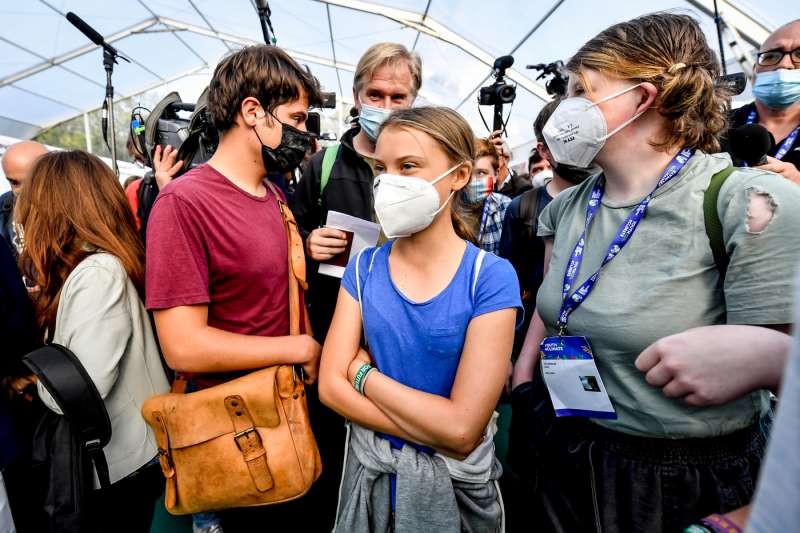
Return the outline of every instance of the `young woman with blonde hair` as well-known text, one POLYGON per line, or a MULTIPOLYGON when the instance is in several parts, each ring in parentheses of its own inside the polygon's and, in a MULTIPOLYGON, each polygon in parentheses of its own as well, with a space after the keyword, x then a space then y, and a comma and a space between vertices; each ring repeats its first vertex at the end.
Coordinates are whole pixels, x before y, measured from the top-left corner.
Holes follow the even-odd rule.
MULTIPOLYGON (((726 328, 748 325, 786 330, 792 321, 792 280, 800 249, 797 228, 800 222, 800 189, 775 175, 756 169, 732 169, 728 155, 717 154, 720 134, 725 130, 728 96, 718 84, 719 65, 697 22, 689 16, 660 12, 611 26, 585 44, 569 62, 569 97, 560 103, 542 131, 557 163, 586 167, 596 162, 604 172, 559 195, 541 214, 538 234, 546 238, 549 269, 538 294, 537 309, 513 377, 516 385, 530 380, 542 351, 542 369, 555 409, 559 417, 544 450, 540 509, 542 531, 675 531, 710 513, 730 511, 749 502, 765 445, 764 428, 768 423, 769 397, 757 380, 722 405, 710 406, 699 390, 697 380, 686 379, 684 365, 672 365, 661 350, 646 350, 656 342, 687 330, 723 324, 700 332, 711 347, 726 328), (559 348, 581 354, 581 375, 568 380, 571 363, 560 360, 559 348), (714 187, 721 183, 717 202, 713 201, 714 187)), ((740 383, 729 360, 720 356, 713 380, 740 383)), ((751 366, 758 367, 760 354, 752 354, 751 366)))
POLYGON ((465 240, 469 234, 461 220, 462 200, 459 193, 471 178, 474 136, 466 122, 454 111, 443 108, 425 107, 394 111, 381 128, 376 149, 375 209, 384 231, 391 241, 379 248, 366 250, 348 264, 331 329, 324 345, 320 371, 320 393, 322 401, 351 421, 335 531, 409 532, 414 531, 499 531, 502 521, 502 506, 495 482, 499 473, 492 440, 495 429, 493 412, 503 386, 510 355, 519 300, 518 282, 510 264, 465 240), (362 332, 366 340, 366 352, 361 346, 362 332))

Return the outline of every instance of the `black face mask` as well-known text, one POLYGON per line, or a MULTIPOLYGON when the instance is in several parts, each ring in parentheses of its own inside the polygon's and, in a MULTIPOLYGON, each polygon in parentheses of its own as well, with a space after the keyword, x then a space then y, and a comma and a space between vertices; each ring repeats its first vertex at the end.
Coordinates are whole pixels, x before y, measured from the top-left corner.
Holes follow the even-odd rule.
POLYGON ((590 177, 600 172, 599 168, 595 166, 587 168, 582 168, 564 164, 557 163, 553 165, 553 170, 555 174, 572 184, 577 185, 581 183, 590 177))
POLYGON ((262 146, 261 150, 264 167, 267 172, 276 171, 282 173, 292 171, 300 165, 311 145, 313 135, 302 131, 285 123, 279 121, 273 116, 274 119, 282 124, 282 131, 280 144, 274 148, 270 148, 261 141, 260 137, 254 127, 253 130, 262 146))

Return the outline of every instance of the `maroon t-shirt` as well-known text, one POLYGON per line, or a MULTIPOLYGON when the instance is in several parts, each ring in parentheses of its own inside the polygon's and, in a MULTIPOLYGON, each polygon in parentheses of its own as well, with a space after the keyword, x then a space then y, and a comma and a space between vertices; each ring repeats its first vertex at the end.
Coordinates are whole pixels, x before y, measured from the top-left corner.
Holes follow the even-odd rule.
POLYGON ((284 222, 274 195, 268 188, 265 197, 256 197, 240 189, 207 163, 190 171, 164 188, 154 204, 147 227, 146 307, 153 310, 196 304, 208 304, 208 325, 234 333, 263 336, 283 336, 289 334, 287 240, 284 222))

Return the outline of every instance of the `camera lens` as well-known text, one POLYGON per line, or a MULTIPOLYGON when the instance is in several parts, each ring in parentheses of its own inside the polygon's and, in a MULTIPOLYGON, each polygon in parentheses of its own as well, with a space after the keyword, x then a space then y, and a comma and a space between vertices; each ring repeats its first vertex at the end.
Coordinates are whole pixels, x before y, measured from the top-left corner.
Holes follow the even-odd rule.
POLYGON ((512 102, 515 98, 515 87, 511 85, 504 85, 498 88, 498 96, 501 102, 508 103, 512 102))

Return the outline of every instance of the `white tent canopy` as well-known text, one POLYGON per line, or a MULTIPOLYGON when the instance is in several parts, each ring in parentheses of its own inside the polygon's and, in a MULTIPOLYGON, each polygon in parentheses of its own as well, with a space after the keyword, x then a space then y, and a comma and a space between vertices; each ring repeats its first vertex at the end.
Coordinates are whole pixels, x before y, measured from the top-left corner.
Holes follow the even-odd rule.
MULTIPOLYGON (((567 59, 586 40, 613 23, 653 11, 674 10, 693 14, 701 23, 713 48, 718 48, 713 15, 713 0, 651 0, 646 2, 579 0, 478 1, 474 0, 274 0, 269 3, 278 44, 311 68, 326 90, 335 91, 343 105, 352 102, 353 68, 366 47, 381 41, 401 42, 423 57, 423 86, 419 101, 458 108, 479 134, 485 132, 477 107, 477 90, 488 82, 494 57, 512 53, 517 60, 508 77, 519 86, 507 129, 512 147, 531 140, 531 123, 548 96, 535 71, 524 69, 525 65, 567 59)), ((196 98, 205 86, 215 65, 224 54, 240 46, 264 41, 253 0, 28 0, 0 5, 0 134, 27 139, 46 129, 99 107, 104 96, 105 73, 102 66, 102 52, 63 17, 70 10, 90 24, 133 62, 117 64, 113 77, 117 99, 150 90, 178 90, 186 101, 196 98)), ((729 73, 743 70, 736 54, 751 62, 758 44, 777 26, 800 16, 800 2, 769 0, 718 1, 726 26, 724 51, 729 73)), ((491 108, 483 109, 487 121, 491 124, 491 108)))

